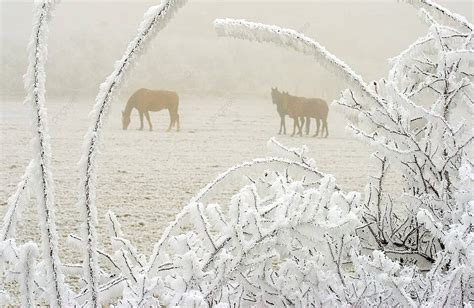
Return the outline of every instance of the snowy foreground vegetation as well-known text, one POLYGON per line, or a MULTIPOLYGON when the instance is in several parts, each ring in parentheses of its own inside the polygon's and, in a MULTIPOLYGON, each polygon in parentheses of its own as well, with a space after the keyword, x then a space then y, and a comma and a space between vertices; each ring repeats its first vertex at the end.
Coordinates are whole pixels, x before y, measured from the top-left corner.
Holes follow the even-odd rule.
POLYGON ((463 18, 430 1, 414 1, 429 28, 428 32, 391 61, 392 65, 386 79, 367 83, 347 65, 315 41, 295 31, 241 20, 219 19, 214 22, 219 35, 263 42, 271 42, 313 56, 329 70, 347 81, 348 87, 334 104, 348 114, 350 132, 375 148, 373 157, 380 165, 380 172, 370 179, 364 192, 345 192, 337 184, 333 176, 319 172, 306 147, 288 148, 272 138, 267 144, 276 156, 257 159, 230 168, 204 187, 182 210, 155 245, 152 256, 142 256, 126 237, 113 213, 107 215, 112 252, 101 249, 96 235, 97 216, 95 203, 97 156, 104 123, 110 106, 126 73, 150 38, 165 24, 185 1, 167 0, 147 12, 134 38, 111 74, 101 86, 91 118, 90 129, 85 138, 78 206, 82 209, 83 223, 80 235, 71 234, 68 243, 58 243, 54 212, 54 185, 44 97, 48 25, 55 4, 47 1, 36 3, 25 85, 28 93, 26 101, 32 112, 33 158, 15 192, 9 200, 0 234, 0 304, 19 303, 26 307, 41 303, 53 306, 159 306, 310 306, 471 306, 474 299, 474 218, 472 149, 473 131, 472 127, 474 60, 473 26, 463 18), (30 188, 34 193, 40 219, 41 243, 16 243, 15 228, 30 188), (215 204, 212 199, 227 182, 245 181, 243 187, 225 204, 215 204), (62 264, 58 254, 58 245, 72 245, 83 252, 83 259, 74 264, 62 264), (385 188, 385 180, 389 168, 394 168, 403 178, 402 191, 390 194, 385 188), (67 285, 65 277, 78 277, 78 286, 67 285))

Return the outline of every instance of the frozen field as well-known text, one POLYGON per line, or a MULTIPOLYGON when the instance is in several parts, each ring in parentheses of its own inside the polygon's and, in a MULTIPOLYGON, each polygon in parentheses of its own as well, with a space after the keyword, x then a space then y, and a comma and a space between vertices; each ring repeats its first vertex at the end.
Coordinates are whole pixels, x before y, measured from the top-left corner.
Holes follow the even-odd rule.
MULTIPOLYGON (((165 132, 170 119, 167 112, 151 113, 155 131, 138 131, 138 114, 134 112, 129 130, 123 131, 121 127, 120 114, 124 99, 115 101, 108 121, 99 168, 98 195, 99 233, 105 234, 104 216, 108 209, 113 209, 123 226, 124 232, 141 251, 148 255, 166 226, 197 191, 220 173, 237 163, 268 155, 266 142, 278 132, 279 118, 271 99, 226 97, 222 98, 197 98, 184 95, 180 102, 181 132, 165 132)), ((80 223, 77 206, 78 164, 81 153, 82 139, 89 123, 88 114, 92 106, 93 99, 65 99, 47 100, 52 146, 57 210, 58 232, 63 239, 69 234, 77 232, 80 223)), ((342 115, 330 110, 328 139, 305 137, 276 136, 278 140, 287 145, 307 144, 321 171, 334 174, 343 188, 347 190, 360 189, 365 185, 368 175, 375 170, 370 165, 369 157, 370 149, 344 131, 346 123, 342 115)), ((29 141, 31 136, 26 107, 22 105, 21 100, 3 99, 1 115, 1 139, 2 145, 0 194, 0 212, 4 215, 7 197, 13 192, 31 156, 29 141)), ((23 222, 17 232, 19 239, 37 238, 36 206, 31 201, 23 214, 23 222)), ((61 251, 67 261, 72 255, 72 250, 62 244, 61 251)), ((287 118, 287 130, 291 132, 292 124, 287 118)))

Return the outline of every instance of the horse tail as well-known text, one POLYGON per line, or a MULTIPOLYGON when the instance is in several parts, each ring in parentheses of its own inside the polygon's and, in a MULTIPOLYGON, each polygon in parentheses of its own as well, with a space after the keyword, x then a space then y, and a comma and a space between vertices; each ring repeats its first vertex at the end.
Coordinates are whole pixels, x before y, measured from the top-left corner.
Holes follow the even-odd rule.
POLYGON ((329 134, 328 129, 328 123, 327 119, 328 117, 329 109, 328 105, 326 101, 322 101, 324 102, 323 107, 323 129, 322 133, 323 133, 325 129, 326 133, 325 137, 327 138, 328 134, 329 134))
POLYGON ((173 111, 174 121, 173 126, 176 125, 177 127, 178 132, 180 128, 180 119, 178 111, 179 107, 179 97, 177 93, 175 93, 176 95, 176 100, 174 105, 173 106, 173 111))
POLYGON ((327 102, 324 100, 322 100, 321 109, 321 114, 323 118, 327 118, 329 112, 329 108, 327 102))

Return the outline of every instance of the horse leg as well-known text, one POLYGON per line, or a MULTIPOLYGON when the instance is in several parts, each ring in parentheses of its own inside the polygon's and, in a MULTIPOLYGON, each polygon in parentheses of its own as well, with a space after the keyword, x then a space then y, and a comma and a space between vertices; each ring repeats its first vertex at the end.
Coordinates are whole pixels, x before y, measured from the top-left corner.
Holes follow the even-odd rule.
POLYGON ((302 136, 302 133, 305 122, 305 118, 306 117, 303 116, 299 117, 298 126, 298 130, 299 128, 298 132, 299 136, 302 136))
POLYGON ((296 132, 296 128, 298 124, 297 125, 298 117, 293 118, 294 122, 292 123, 294 124, 293 127, 293 131, 291 136, 293 137, 294 136, 296 132))
POLYGON ((144 113, 149 125, 149 130, 152 131, 152 125, 149 113, 149 111, 145 111, 144 113))
POLYGON ((316 132, 314 136, 312 137, 317 137, 319 135, 320 123, 320 119, 318 118, 316 118, 316 132))
POLYGON ((328 126, 327 119, 324 119, 324 126, 326 130, 326 133, 325 138, 329 137, 328 136, 328 126))
POLYGON ((139 111, 140 122, 140 126, 139 130, 143 130, 143 117, 144 115, 142 111, 139 111))
POLYGON ((280 125, 278 134, 281 134, 282 132, 284 118, 281 116, 280 117, 280 125))
POLYGON ((172 109, 169 109, 170 121, 170 123, 167 130, 165 131, 169 132, 171 130, 174 120, 174 116, 171 110, 172 109))
POLYGON ((176 113, 175 117, 175 121, 177 128, 177 132, 181 131, 180 130, 180 118, 178 113, 176 113))
POLYGON ((310 131, 310 127, 311 119, 308 115, 306 118, 306 122, 305 131, 306 135, 308 135, 310 131))
POLYGON ((286 133, 286 125, 285 120, 286 122, 286 117, 287 116, 283 115, 283 127, 284 133, 286 136, 287 131, 286 133))

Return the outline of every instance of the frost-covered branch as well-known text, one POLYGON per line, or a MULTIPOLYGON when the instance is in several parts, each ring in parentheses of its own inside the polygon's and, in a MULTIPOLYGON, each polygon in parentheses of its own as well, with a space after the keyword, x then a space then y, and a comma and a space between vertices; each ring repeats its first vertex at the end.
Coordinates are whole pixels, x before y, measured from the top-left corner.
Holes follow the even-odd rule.
POLYGON ((45 66, 47 55, 48 23, 51 16, 51 12, 54 8, 54 3, 50 1, 38 1, 34 7, 34 18, 32 32, 28 48, 29 62, 27 71, 24 78, 27 95, 25 102, 31 109, 33 119, 32 128, 35 136, 33 140, 34 162, 32 176, 35 187, 42 242, 41 248, 47 270, 50 306, 58 307, 65 304, 64 294, 63 277, 61 270, 61 264, 58 254, 58 246, 54 210, 54 191, 51 167, 51 153, 48 130, 46 110, 44 106, 45 98, 45 66))
POLYGON ((282 157, 291 156, 288 158, 296 158, 302 161, 301 163, 311 168, 316 169, 316 163, 313 159, 309 159, 307 155, 308 153, 308 147, 304 146, 300 148, 289 148, 277 141, 273 136, 268 142, 268 146, 274 153, 278 153, 282 157))
MULTIPOLYGON (((315 288, 314 276, 305 276, 310 272, 317 273, 318 269, 332 271, 333 267, 332 263, 326 263, 319 258, 325 252, 321 248, 326 241, 325 233, 337 239, 341 233, 343 237, 351 238, 350 233, 358 224, 358 212, 359 200, 357 194, 345 194, 335 189, 334 179, 326 175, 316 187, 303 188, 302 182, 294 181, 283 174, 264 174, 265 182, 257 181, 245 187, 231 199, 228 210, 224 211, 219 205, 211 204, 207 206, 193 204, 188 221, 196 227, 192 231, 179 235, 170 236, 168 242, 163 244, 160 263, 169 258, 177 267, 171 275, 164 272, 166 284, 163 288, 164 305, 185 305, 190 296, 202 294, 199 300, 214 305, 222 302, 227 304, 238 303, 242 305, 253 303, 305 306, 318 301, 314 298, 323 298, 338 288, 336 282, 330 282, 315 288), (215 236, 216 250, 207 239, 199 219, 200 211, 208 217, 209 228, 215 236), (321 260, 312 266, 310 260, 321 260), (266 185, 266 181, 272 183, 271 188, 266 185)), ((351 241, 342 241, 344 247, 330 246, 338 252, 338 264, 341 265, 351 241)))
MULTIPOLYGON (((199 202, 203 202, 211 193, 214 190, 220 185, 224 184, 232 179, 233 180, 240 175, 241 176, 244 171, 250 169, 263 171, 267 168, 273 168, 282 167, 287 170, 291 168, 297 172, 306 174, 306 180, 310 181, 317 182, 325 175, 311 166, 290 159, 274 157, 270 157, 268 158, 261 158, 239 164, 230 168, 218 176, 199 191, 199 193, 191 199, 190 203, 186 206, 171 224, 166 228, 162 237, 155 245, 152 255, 150 258, 147 268, 147 272, 153 273, 153 270, 157 263, 161 248, 165 242, 169 239, 170 234, 177 229, 189 214, 193 207, 195 207, 199 202)), ((276 144, 276 141, 270 141, 271 144, 276 144)), ((336 184, 335 188, 339 191, 339 187, 336 184)))
POLYGON ((445 20, 449 23, 462 27, 462 29, 470 32, 474 30, 474 26, 463 16, 452 12, 439 4, 434 2, 430 0, 403 0, 416 7, 424 9, 433 13, 440 17, 440 19, 445 20))

